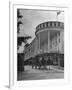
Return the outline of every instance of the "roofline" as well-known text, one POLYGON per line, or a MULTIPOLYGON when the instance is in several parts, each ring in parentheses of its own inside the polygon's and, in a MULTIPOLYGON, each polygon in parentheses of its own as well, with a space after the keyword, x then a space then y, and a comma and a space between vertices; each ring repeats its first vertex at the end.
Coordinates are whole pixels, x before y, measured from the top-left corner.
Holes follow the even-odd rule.
MULTIPOLYGON (((38 27, 42 25, 43 24, 50 23, 54 23, 52 22, 57 23, 62 23, 64 26, 64 22, 56 21, 46 21, 48 22, 39 23, 41 24, 37 25, 35 33, 35 35, 37 31, 38 32, 38 27)), ((44 28, 40 28, 39 30, 42 29, 44 28)), ((46 26, 46 28, 47 28, 47 27, 46 26)), ((49 26, 49 28, 50 28, 50 27, 49 26)))

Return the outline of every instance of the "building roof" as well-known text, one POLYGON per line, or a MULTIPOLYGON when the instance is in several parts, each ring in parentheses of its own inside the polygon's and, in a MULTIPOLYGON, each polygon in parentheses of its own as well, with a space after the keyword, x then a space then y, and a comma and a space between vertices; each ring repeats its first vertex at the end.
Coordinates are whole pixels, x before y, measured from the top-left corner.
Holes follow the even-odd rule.
POLYGON ((49 22, 45 22, 40 24, 36 27, 36 31, 35 34, 39 31, 46 28, 60 28, 64 29, 64 23, 63 22, 55 21, 47 21, 49 22))

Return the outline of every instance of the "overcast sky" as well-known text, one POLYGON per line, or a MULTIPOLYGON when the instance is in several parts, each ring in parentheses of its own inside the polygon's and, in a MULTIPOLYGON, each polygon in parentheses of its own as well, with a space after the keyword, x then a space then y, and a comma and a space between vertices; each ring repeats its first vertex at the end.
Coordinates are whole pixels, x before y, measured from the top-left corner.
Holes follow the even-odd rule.
MULTIPOLYGON (((19 36, 29 35, 29 36, 32 36, 32 39, 28 40, 29 43, 32 41, 32 39, 34 39, 35 36, 35 30, 36 30, 36 27, 39 24, 44 22, 47 22, 47 21, 61 21, 61 22, 64 22, 64 12, 62 12, 58 15, 58 17, 57 17, 57 11, 49 11, 49 10, 47 11, 47 10, 46 11, 43 11, 43 10, 29 10, 29 9, 22 9, 20 10, 21 15, 23 15, 22 22, 24 23, 22 25, 20 25, 20 33, 19 36), (59 18, 57 19, 57 18, 59 18)), ((22 46, 19 48, 19 52, 22 52, 23 51, 24 44, 22 44, 22 46)))

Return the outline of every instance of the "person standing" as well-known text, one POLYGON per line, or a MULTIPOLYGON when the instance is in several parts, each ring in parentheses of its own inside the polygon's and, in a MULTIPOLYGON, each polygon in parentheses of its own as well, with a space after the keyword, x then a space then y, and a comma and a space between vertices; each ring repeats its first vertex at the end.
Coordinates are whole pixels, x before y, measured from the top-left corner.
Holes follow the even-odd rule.
POLYGON ((50 71, 50 66, 51 62, 50 61, 50 57, 48 57, 48 61, 49 69, 50 71))

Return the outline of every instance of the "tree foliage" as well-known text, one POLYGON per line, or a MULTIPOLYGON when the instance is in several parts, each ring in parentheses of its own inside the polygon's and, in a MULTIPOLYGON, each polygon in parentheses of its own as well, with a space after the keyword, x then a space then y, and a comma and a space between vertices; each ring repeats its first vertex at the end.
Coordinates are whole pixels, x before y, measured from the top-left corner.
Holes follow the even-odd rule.
MULTIPOLYGON (((19 9, 17 9, 17 21, 18 19, 17 24, 17 32, 19 35, 20 31, 20 25, 24 23, 21 21, 21 20, 23 16, 21 14, 19 9)), ((18 48, 17 46, 18 49, 20 45, 21 47, 22 42, 23 42, 28 45, 27 42, 27 40, 31 38, 31 36, 24 36, 22 37, 17 37, 17 44, 18 48)))
POLYGON ((22 19, 23 16, 20 14, 20 10, 18 8, 17 10, 17 20, 18 18, 17 27, 17 33, 21 32, 20 31, 20 24, 23 24, 21 20, 18 19, 22 19))
POLYGON ((32 36, 29 36, 25 37, 18 37, 17 40, 17 44, 20 46, 22 43, 23 41, 26 45, 28 39, 32 38, 30 37, 32 36))

